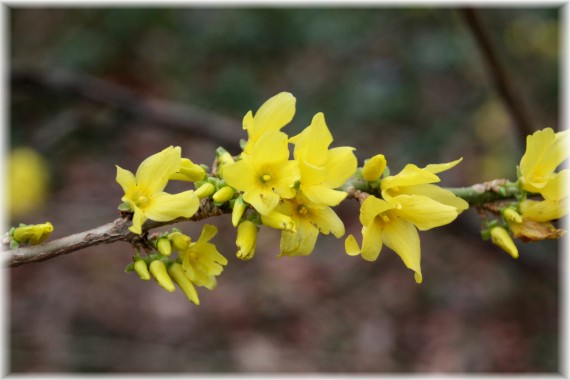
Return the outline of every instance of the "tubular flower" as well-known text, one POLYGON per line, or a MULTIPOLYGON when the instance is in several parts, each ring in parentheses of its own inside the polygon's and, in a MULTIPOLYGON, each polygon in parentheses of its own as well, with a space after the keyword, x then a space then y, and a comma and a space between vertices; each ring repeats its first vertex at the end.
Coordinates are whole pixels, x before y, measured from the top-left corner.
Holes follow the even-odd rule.
POLYGON ((271 132, 278 131, 291 121, 295 113, 295 107, 296 99, 292 94, 285 92, 281 92, 266 101, 258 110, 254 117, 250 110, 243 118, 243 129, 247 131, 248 135, 248 139, 243 151, 245 155, 251 154, 254 147, 259 139, 266 133, 271 132))
POLYGON ((215 288, 216 284, 216 276, 220 275, 223 270, 223 265, 227 265, 227 260, 217 249, 215 245, 209 242, 217 233, 217 229, 215 226, 206 224, 203 228, 201 235, 197 241, 189 244, 188 248, 179 252, 179 256, 182 262, 181 265, 185 272, 186 277, 190 279, 194 285, 206 287, 211 290, 215 288))
POLYGON ((363 202, 360 209, 360 221, 363 225, 362 232, 362 247, 359 247, 353 235, 349 235, 344 243, 348 255, 356 255, 361 254, 362 258, 368 261, 376 260, 384 244, 397 253, 403 261, 406 266, 415 272, 415 279, 417 283, 422 283, 422 277, 420 263, 420 241, 417 229, 422 231, 450 223, 457 217, 458 212, 455 207, 443 204, 423 195, 400 195, 384 200, 369 195, 363 202))
POLYGON ((233 164, 226 165, 223 172, 223 177, 227 184, 243 192, 243 199, 250 204, 262 215, 267 215, 276 207, 282 197, 288 199, 295 196, 295 191, 293 187, 300 177, 298 165, 296 161, 289 160, 289 152, 286 133, 277 131, 269 131, 262 135, 251 150, 251 155, 244 155, 242 159, 233 164))
POLYGON ((441 180, 436 174, 446 170, 450 169, 459 163, 462 159, 451 162, 442 164, 430 164, 423 168, 420 168, 413 164, 408 164, 398 174, 389 176, 381 180, 380 184, 382 192, 382 198, 387 199, 400 195, 421 195, 429 198, 444 205, 455 207, 458 213, 468 209, 469 205, 466 201, 456 196, 450 191, 433 184, 441 180))
POLYGON ((565 192, 564 185, 570 178, 570 173, 569 169, 565 169, 555 174, 555 169, 565 160, 569 157, 570 153, 567 148, 567 144, 569 135, 569 131, 565 131, 556 133, 550 128, 545 129, 538 131, 527 137, 527 145, 526 150, 520 162, 520 179, 524 190, 534 193, 540 193, 545 199, 552 200, 559 200, 565 197, 565 192))
POLYGON ((341 220, 331 208, 323 205, 318 205, 311 202, 306 198, 298 194, 297 197, 291 200, 285 200, 277 207, 277 211, 289 216, 295 225, 295 230, 282 230, 280 244, 280 256, 305 256, 310 254, 314 249, 318 236, 319 232, 325 235, 331 233, 337 238, 343 236, 345 232, 344 224, 341 220))
POLYGON ((357 160, 353 152, 354 148, 350 147, 340 147, 328 149, 333 140, 332 136, 325 122, 323 113, 317 113, 313 118, 312 123, 299 134, 291 138, 290 142, 295 144, 294 157, 299 164, 301 177, 300 184, 300 190, 311 202, 334 207, 347 197, 347 193, 343 191, 333 190, 339 187, 354 174, 357 168, 357 160))
POLYGON ((179 170, 181 162, 181 148, 172 146, 147 158, 140 165, 135 175, 131 172, 117 166, 117 175, 116 180, 121 186, 125 193, 121 200, 127 203, 133 212, 133 225, 128 229, 137 234, 142 234, 142 224, 148 219, 159 221, 169 221, 181 217, 191 217, 199 209, 199 200, 192 190, 172 195, 163 191, 170 177, 179 170))

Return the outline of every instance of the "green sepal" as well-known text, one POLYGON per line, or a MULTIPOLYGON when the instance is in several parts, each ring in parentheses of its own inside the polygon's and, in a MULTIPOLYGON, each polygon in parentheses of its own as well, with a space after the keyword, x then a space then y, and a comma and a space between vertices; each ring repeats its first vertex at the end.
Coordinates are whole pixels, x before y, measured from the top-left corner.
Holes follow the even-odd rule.
POLYGON ((15 239, 12 238, 10 241, 10 247, 11 249, 15 249, 19 248, 19 246, 20 242, 15 239))
POLYGON ((125 273, 129 273, 134 271, 134 262, 133 262, 129 264, 125 267, 124 271, 125 273))
POLYGON ((123 202, 118 206, 118 210, 122 211, 123 212, 131 212, 133 211, 130 204, 127 202, 123 202))
POLYGON ((245 147, 247 143, 247 140, 243 139, 240 139, 239 144, 241 149, 243 150, 245 147))

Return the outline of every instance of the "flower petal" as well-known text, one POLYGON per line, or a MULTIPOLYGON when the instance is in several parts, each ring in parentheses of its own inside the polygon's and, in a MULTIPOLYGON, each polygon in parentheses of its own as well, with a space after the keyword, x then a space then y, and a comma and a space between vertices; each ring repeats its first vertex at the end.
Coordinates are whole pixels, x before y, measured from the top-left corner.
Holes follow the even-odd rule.
POLYGON ((357 159, 353 152, 355 148, 349 147, 339 147, 328 150, 328 153, 326 165, 327 171, 327 178, 322 184, 327 187, 334 188, 339 187, 345 183, 347 179, 351 177, 356 172, 357 166, 357 159))
POLYGON ((155 195, 152 199, 152 203, 145 209, 145 213, 148 218, 155 221, 168 221, 173 220, 179 217, 183 217, 188 218, 194 215, 198 209, 200 204, 198 197, 191 190, 176 194, 160 193, 155 195))
POLYGON ((259 187, 244 192, 243 198, 246 202, 250 204, 262 215, 268 215, 279 203, 280 197, 270 189, 259 187))
POLYGON ((319 233, 318 229, 306 220, 299 218, 295 220, 296 232, 294 232, 283 230, 281 234, 280 249, 280 256, 305 256, 310 254, 314 249, 319 233))
POLYGON ((333 210, 329 207, 325 207, 321 208, 311 208, 311 221, 316 225, 320 232, 326 235, 330 232, 337 238, 339 238, 343 236, 345 232, 345 228, 343 222, 333 210))
POLYGON ((205 224, 203 228, 200 236, 197 242, 206 242, 210 240, 217 234, 218 230, 216 226, 208 224, 205 224))
POLYGON ((147 217, 143 211, 139 208, 138 207, 134 207, 134 212, 132 220, 132 225, 133 226, 129 227, 129 230, 136 234, 141 234, 142 232, 142 226, 147 219, 147 217))
POLYGON ((398 203, 402 207, 397 209, 397 215, 401 218, 414 224, 420 230, 427 230, 436 227, 448 224, 455 220, 458 214, 457 209, 454 207, 442 204, 425 196, 415 195, 400 195, 390 200, 398 203))
POLYGON ((383 234, 384 234, 382 226, 379 224, 374 222, 364 227, 363 226, 362 231, 363 240, 362 243, 361 254, 362 258, 368 261, 375 261, 378 257, 382 248, 383 243, 383 234))
POLYGON ((521 202, 519 206, 521 213, 523 217, 538 222, 546 222, 562 218, 567 213, 566 202, 566 198, 562 200, 553 200, 535 201, 527 199, 521 202))
POLYGON ((287 161, 289 157, 288 138, 285 133, 276 131, 269 131, 260 137, 251 152, 252 164, 258 169, 262 168, 267 165, 274 165, 281 162, 287 161))
POLYGON ((421 256, 419 235, 413 224, 400 219, 396 219, 384 225, 384 232, 382 236, 382 240, 387 246, 398 254, 408 268, 412 269, 415 273, 416 282, 421 283, 422 279, 420 261, 421 256))
POLYGON ((320 185, 310 186, 305 186, 301 184, 300 188, 304 195, 312 202, 316 204, 324 205, 329 206, 336 206, 341 202, 347 197, 348 193, 341 191, 334 190, 320 185))
POLYGON ((402 171, 395 175, 387 177, 381 180, 381 189, 384 190, 396 187, 408 186, 439 182, 440 180, 438 176, 428 170, 422 169, 413 164, 407 164, 402 171))
POLYGON ((136 182, 135 177, 133 173, 118 166, 116 166, 117 170, 116 180, 122 188, 125 194, 127 194, 131 191, 136 187, 136 182))
POLYGON ((267 100, 257 111, 254 118, 254 129, 253 133, 257 136, 260 136, 270 131, 277 131, 279 130, 291 121, 295 113, 295 108, 296 98, 290 93, 286 92, 282 92, 267 100))
POLYGON ((181 160, 181 148, 171 146, 147 158, 141 163, 136 173, 136 181, 138 186, 146 189, 147 194, 151 195, 162 191, 165 187, 170 176, 176 172, 180 166, 181 160))
POLYGON ((431 184, 423 184, 425 185, 407 186, 403 188, 397 193, 386 190, 386 192, 382 192, 383 198, 390 198, 400 194, 417 195, 425 196, 445 205, 454 206, 459 213, 469 208, 468 202, 458 197, 450 191, 442 188, 439 186, 431 184))
POLYGON ((570 178, 570 169, 564 169, 558 173, 554 174, 548 181, 545 187, 541 189, 540 193, 545 199, 554 200, 559 200, 565 197, 567 193, 566 186, 569 182, 570 178))
POLYGON ((304 161, 316 166, 321 166, 326 163, 328 146, 332 143, 333 139, 331 134, 325 122, 324 115, 321 111, 313 117, 311 124, 307 127, 298 135, 290 139, 290 142, 295 144, 294 155, 295 159, 304 161))
POLYGON ((255 187, 259 180, 256 175, 255 169, 249 157, 245 157, 240 160, 232 164, 224 165, 223 178, 227 184, 236 189, 242 191, 246 191, 255 187))
POLYGON ((394 205, 370 195, 365 199, 361 205, 360 210, 360 221, 363 226, 366 226, 372 223, 377 215, 396 207, 394 205))
POLYGON ((351 233, 345 240, 345 250, 348 255, 353 256, 360 254, 361 250, 355 238, 351 233))
POLYGON ((460 158, 456 160, 451 162, 439 164, 430 164, 428 165, 424 168, 423 169, 435 174, 448 170, 452 168, 458 164, 464 159, 460 158))

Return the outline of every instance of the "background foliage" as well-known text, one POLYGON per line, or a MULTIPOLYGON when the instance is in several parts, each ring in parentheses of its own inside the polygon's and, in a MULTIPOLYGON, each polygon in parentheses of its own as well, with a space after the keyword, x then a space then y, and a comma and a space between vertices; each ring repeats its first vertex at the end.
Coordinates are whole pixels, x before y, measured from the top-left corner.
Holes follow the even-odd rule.
MULTIPOLYGON (((207 220, 221 228, 215 242, 230 261, 214 292, 201 291, 201 307, 190 304, 180 290, 172 294, 122 271, 133 251, 124 243, 95 247, 70 256, 10 269, 9 360, 12 372, 518 372, 557 372, 559 349, 558 250, 556 242, 520 245, 521 258, 516 261, 480 237, 477 215, 472 209, 451 226, 422 234, 424 284, 418 286, 395 254, 386 248, 375 264, 345 255, 343 241, 321 236, 315 252, 308 258, 277 258, 278 232, 262 229, 255 259, 244 263, 235 258, 235 232, 227 217, 207 220)), ((384 153, 393 172, 410 162, 422 165, 465 157, 459 168, 444 174, 444 185, 459 186, 497 178, 515 178, 515 167, 524 149, 504 105, 494 89, 460 10, 448 8, 268 8, 264 9, 232 8, 13 8, 9 10, 11 68, 85 74, 123 85, 146 97, 156 97, 216 112, 238 120, 278 91, 291 91, 297 98, 297 116, 286 130, 291 136, 309 124, 314 113, 323 111, 337 145, 353 146, 360 161, 377 153, 384 153)), ((134 170, 143 159, 169 145, 182 145, 184 156, 210 165, 219 142, 170 128, 107 105, 98 104, 67 91, 25 85, 14 80, 10 91, 10 147, 29 145, 44 154, 51 177, 49 199, 25 215, 14 216, 14 223, 53 222, 56 238, 116 219, 121 190, 115 182, 115 164, 134 170)), ((479 14, 536 128, 559 126, 559 8, 479 9, 479 14)), ((349 233, 360 233, 357 202, 349 202, 338 209, 349 233)), ((180 225, 196 239, 202 224, 180 225)))

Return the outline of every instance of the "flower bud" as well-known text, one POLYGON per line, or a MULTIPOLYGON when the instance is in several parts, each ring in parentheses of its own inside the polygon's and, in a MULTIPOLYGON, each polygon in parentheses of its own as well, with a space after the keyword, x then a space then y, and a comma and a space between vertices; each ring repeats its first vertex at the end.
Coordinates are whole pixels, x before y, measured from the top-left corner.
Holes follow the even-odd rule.
POLYGON ((18 242, 23 244, 28 243, 32 245, 35 245, 40 243, 47 239, 53 230, 53 225, 49 222, 45 222, 47 223, 32 225, 23 225, 14 229, 12 237, 18 242))
POLYGON ((263 224, 271 228, 280 229, 292 232, 296 232, 295 225, 294 221, 290 217, 279 212, 274 210, 267 215, 262 215, 261 218, 263 224))
POLYGON ((168 235, 168 239, 170 240, 172 248, 180 252, 181 251, 186 250, 189 246, 191 241, 190 237, 179 232, 173 232, 168 235))
POLYGON ((507 207, 502 210, 503 218, 509 223, 515 223, 519 224, 523 222, 522 216, 513 208, 511 207, 507 207))
POLYGON ((220 203, 226 202, 230 200, 231 200, 234 195, 235 191, 232 187, 228 186, 224 186, 215 193, 214 192, 213 199, 214 201, 220 203))
POLYGON ((175 288, 173 283, 167 272, 165 263, 160 260, 155 260, 151 262, 149 269, 151 273, 159 285, 169 292, 174 292, 175 288))
POLYGON ((185 294, 190 301, 197 305, 200 304, 197 292, 194 286, 187 276, 185 275, 184 270, 180 264, 175 263, 168 268, 168 272, 172 278, 177 284, 185 294))
POLYGON ((366 161, 364 164, 362 171, 363 178, 367 181, 376 181, 380 178, 384 171, 386 167, 386 160, 384 155, 378 154, 366 161))
POLYGON ((191 160, 186 158, 182 158, 180 166, 177 173, 172 174, 168 179, 185 181, 194 182, 202 180, 206 176, 206 172, 200 165, 194 164, 191 160))
POLYGON ((165 256, 170 256, 172 252, 172 247, 169 238, 165 236, 163 236, 158 239, 156 243, 157 251, 158 249, 159 253, 165 256))
POLYGON ((237 227, 241 218, 247 207, 247 205, 243 199, 243 198, 244 197, 240 196, 235 200, 233 207, 232 214, 232 226, 237 227))
POLYGON ((514 258, 518 258, 518 250, 508 232, 504 227, 497 226, 490 229, 491 239, 493 243, 501 248, 508 253, 514 258))
POLYGON ((139 259, 134 262, 134 269, 137 274, 138 274, 141 280, 150 280, 150 273, 149 273, 147 265, 145 261, 141 259, 139 259))
POLYGON ((216 148, 216 154, 219 165, 223 165, 230 164, 234 163, 235 161, 231 154, 221 147, 216 148))
POLYGON ((208 182, 200 186, 194 193, 200 198, 204 198, 209 196, 215 192, 215 186, 208 182))
POLYGON ((249 221, 244 221, 238 225, 238 229, 236 243, 238 250, 236 255, 239 259, 244 260, 248 260, 253 257, 256 245, 257 227, 253 222, 249 221))

